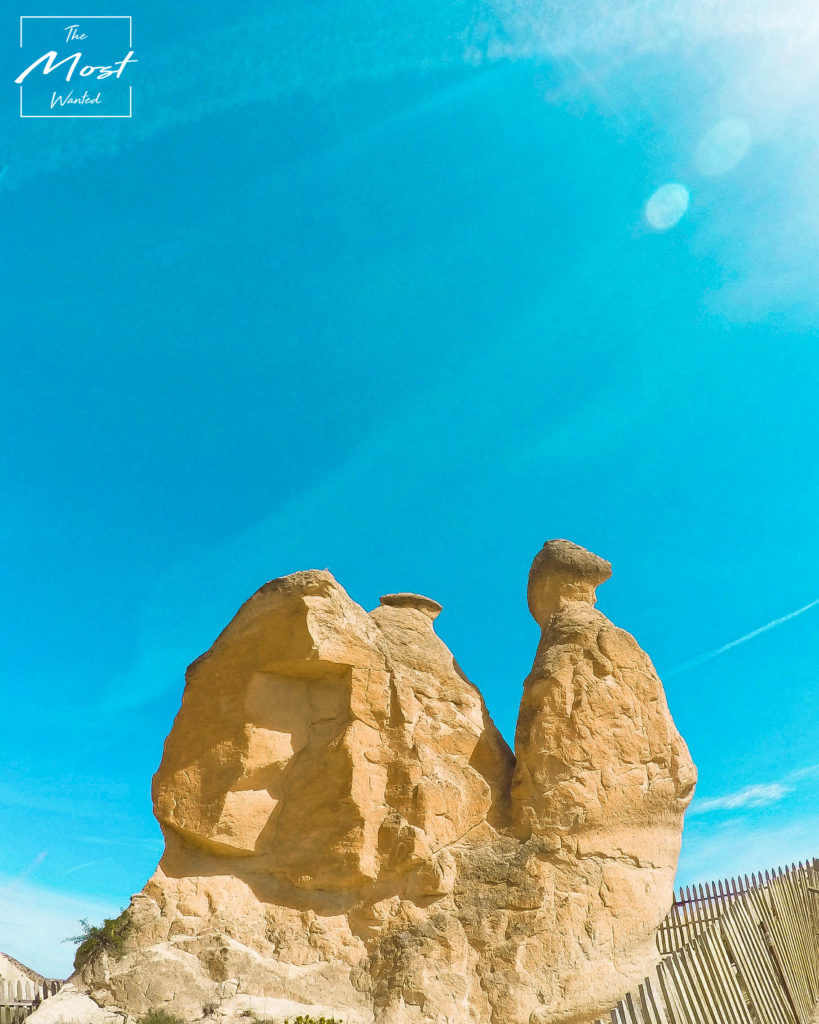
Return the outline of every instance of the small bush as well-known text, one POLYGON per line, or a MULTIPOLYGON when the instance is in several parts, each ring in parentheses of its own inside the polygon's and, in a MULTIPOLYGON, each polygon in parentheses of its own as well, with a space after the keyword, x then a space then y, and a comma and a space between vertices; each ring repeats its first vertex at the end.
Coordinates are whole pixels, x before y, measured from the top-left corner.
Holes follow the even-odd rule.
POLYGON ((139 1024, 186 1024, 182 1019, 162 1008, 153 1008, 139 1020, 139 1024))
POLYGON ((209 1017, 213 1016, 216 1012, 218 1008, 217 1004, 212 1002, 204 1005, 203 1010, 203 1017, 209 1017))
MULTIPOLYGON (((318 1018, 314 1018, 310 1016, 300 1015, 293 1020, 292 1024, 344 1024, 341 1021, 334 1018, 326 1018, 322 1016, 318 1018)), ((285 1020, 283 1024, 291 1024, 290 1020, 285 1020)))
POLYGON ((256 1024, 343 1024, 343 1022, 334 1018, 326 1018, 323 1016, 316 1018, 305 1015, 300 1015, 292 1020, 286 1019, 282 1022, 278 1022, 271 1019, 256 1018, 256 1024))
POLYGON ((80 971, 103 952, 115 959, 121 958, 124 953, 125 941, 131 929, 132 923, 127 909, 116 918, 104 920, 101 926, 90 925, 87 919, 81 919, 82 933, 67 940, 78 945, 74 961, 75 970, 80 971))

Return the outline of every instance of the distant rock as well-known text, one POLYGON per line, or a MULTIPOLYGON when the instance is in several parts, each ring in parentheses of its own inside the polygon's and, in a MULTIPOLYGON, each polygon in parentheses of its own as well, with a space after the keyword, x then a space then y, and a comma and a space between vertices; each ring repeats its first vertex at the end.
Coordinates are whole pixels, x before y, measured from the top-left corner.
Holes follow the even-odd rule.
POLYGON ((326 571, 302 571, 267 584, 245 603, 208 652, 190 666, 183 700, 154 780, 154 806, 167 846, 155 875, 131 902, 126 955, 117 961, 100 952, 73 981, 99 1004, 138 1015, 157 1005, 193 1019, 207 1012, 232 1018, 247 1010, 280 1017, 322 1012, 360 1023, 585 1024, 642 979, 657 960, 654 932, 669 908, 685 808, 693 793, 695 769, 668 711, 661 683, 636 641, 594 609, 595 588, 610 576, 610 564, 568 541, 551 541, 537 555, 529 578, 529 605, 543 633, 521 702, 514 757, 490 718, 482 698, 433 629, 438 603, 412 594, 389 595, 368 615, 326 571))

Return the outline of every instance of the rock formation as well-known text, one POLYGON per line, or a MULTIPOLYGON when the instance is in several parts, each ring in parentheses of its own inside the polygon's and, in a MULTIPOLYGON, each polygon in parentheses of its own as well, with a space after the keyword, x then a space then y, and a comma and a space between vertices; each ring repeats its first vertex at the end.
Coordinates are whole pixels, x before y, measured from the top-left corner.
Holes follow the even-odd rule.
POLYGON ((190 1018, 214 1011, 233 1017, 249 1006, 265 1017, 324 1012, 357 1023, 585 1024, 643 978, 657 960, 654 931, 670 906, 684 810, 693 793, 696 772, 668 711, 661 683, 636 641, 594 609, 595 587, 610 576, 609 563, 567 541, 551 541, 537 554, 529 580, 529 606, 543 634, 523 692, 514 756, 493 724, 478 690, 469 682, 432 626, 441 606, 416 594, 389 595, 368 615, 325 570, 300 572, 268 583, 249 599, 210 649, 189 668, 183 700, 154 780, 154 807, 167 847, 154 876, 131 902, 126 955, 118 961, 100 953, 73 980, 99 1004, 137 1015, 157 1005, 190 1018))

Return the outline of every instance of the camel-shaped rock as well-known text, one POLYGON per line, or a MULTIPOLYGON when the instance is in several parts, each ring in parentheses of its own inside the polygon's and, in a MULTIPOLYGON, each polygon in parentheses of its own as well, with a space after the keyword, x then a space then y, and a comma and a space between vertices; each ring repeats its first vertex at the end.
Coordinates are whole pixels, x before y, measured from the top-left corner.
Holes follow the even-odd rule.
POLYGON ((362 1024, 586 1024, 641 980, 658 960, 654 932, 669 908, 685 809, 694 791, 695 769, 669 714, 661 682, 638 643, 594 608, 595 588, 610 576, 610 564, 566 540, 549 541, 532 564, 528 605, 543 631, 531 673, 525 681, 513 754, 490 719, 484 701, 433 629, 438 603, 413 594, 387 595, 370 614, 353 601, 329 572, 310 570, 271 581, 249 599, 210 649, 189 667, 184 697, 153 784, 155 810, 167 847, 155 874, 130 904, 124 957, 95 956, 73 980, 100 1005, 138 1015, 160 1004, 190 1019, 208 1012, 230 1017, 250 1008, 265 1017, 322 1013, 362 1024))

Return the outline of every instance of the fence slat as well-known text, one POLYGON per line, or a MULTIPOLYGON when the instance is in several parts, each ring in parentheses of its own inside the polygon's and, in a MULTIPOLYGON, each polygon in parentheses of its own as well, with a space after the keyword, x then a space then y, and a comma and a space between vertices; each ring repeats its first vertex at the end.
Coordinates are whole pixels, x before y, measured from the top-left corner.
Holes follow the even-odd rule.
POLYGON ((782 982, 774 962, 770 956, 756 920, 751 914, 747 901, 735 904, 723 919, 732 942, 743 952, 736 958, 743 980, 752 997, 753 1005, 759 1016, 765 1018, 765 1024, 800 1024, 791 1006, 787 991, 782 982))

